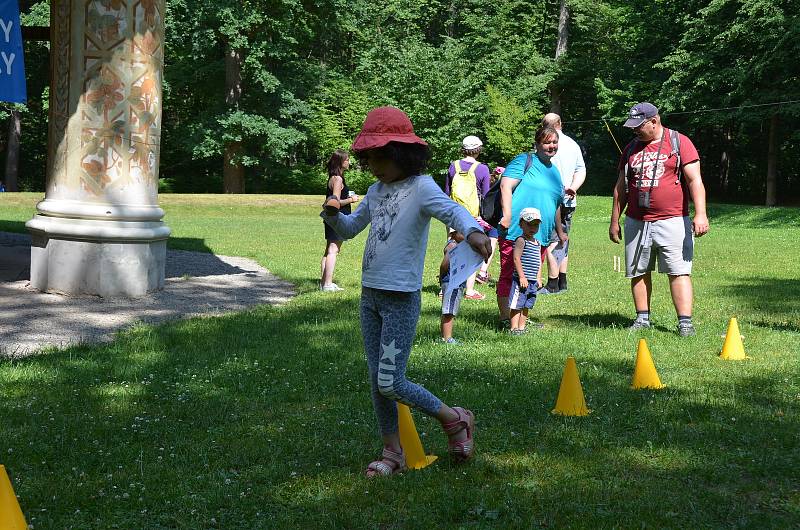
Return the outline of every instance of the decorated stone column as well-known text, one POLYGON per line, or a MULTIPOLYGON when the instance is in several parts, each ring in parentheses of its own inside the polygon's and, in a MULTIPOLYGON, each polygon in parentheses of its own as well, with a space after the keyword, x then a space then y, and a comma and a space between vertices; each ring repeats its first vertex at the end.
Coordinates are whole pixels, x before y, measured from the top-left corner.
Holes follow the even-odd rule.
POLYGON ((163 28, 164 0, 52 0, 51 5, 51 80, 48 167, 46 197, 37 206, 38 213, 26 224, 32 235, 31 284, 37 289, 75 294, 93 294, 103 296, 138 296, 163 287, 166 243, 170 230, 161 220, 165 212, 157 204, 163 61, 163 28))

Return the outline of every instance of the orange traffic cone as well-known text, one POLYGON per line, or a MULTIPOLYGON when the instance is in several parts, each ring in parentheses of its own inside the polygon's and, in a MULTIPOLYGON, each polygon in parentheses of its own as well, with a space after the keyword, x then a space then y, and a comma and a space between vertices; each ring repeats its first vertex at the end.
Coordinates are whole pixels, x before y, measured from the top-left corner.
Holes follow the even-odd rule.
POLYGON ((590 412, 586 405, 579 377, 575 360, 573 356, 569 356, 566 362, 558 395, 555 407, 552 411, 553 414, 558 414, 566 416, 587 416, 590 412))
POLYGON ((11 483, 4 466, 0 464, 0 528, 7 530, 27 530, 28 526, 19 505, 11 483))
POLYGON ((738 325, 737 319, 734 317, 730 319, 724 343, 720 357, 724 360, 743 360, 747 358, 745 354, 738 325))
POLYGON ((631 389, 660 389, 666 387, 661 382, 645 339, 639 339, 632 383, 631 389))
POLYGON ((421 469, 433 463, 438 457, 434 455, 426 455, 414 423, 409 407, 401 403, 397 403, 398 409, 399 433, 401 446, 405 454, 406 462, 406 466, 410 469, 421 469))

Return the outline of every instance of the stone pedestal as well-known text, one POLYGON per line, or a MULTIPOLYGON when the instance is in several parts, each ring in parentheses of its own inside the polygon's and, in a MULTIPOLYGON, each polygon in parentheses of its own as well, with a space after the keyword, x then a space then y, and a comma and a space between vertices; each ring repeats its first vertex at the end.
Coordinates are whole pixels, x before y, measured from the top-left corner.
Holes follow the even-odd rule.
POLYGON ((36 215, 27 225, 32 235, 31 252, 31 285, 40 290, 70 294, 92 294, 104 297, 135 297, 163 288, 166 253, 166 239, 169 235, 169 230, 162 222, 111 222, 99 220, 62 219, 36 215))
POLYGON ((163 287, 166 241, 171 231, 162 223, 163 212, 157 203, 163 57, 163 26, 164 0, 52 0, 51 5, 52 68, 48 165, 46 199, 37 205, 38 214, 26 224, 33 237, 31 260, 31 285, 37 289, 76 294, 93 294, 103 296, 138 296, 163 287))

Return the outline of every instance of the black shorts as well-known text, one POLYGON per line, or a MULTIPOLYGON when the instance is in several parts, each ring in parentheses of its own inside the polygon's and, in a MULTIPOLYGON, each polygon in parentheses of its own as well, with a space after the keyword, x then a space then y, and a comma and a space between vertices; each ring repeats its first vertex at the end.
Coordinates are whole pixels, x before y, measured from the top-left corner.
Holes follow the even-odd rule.
POLYGON ((323 221, 324 224, 325 236, 326 241, 330 242, 335 241, 341 241, 344 239, 331 227, 323 221))

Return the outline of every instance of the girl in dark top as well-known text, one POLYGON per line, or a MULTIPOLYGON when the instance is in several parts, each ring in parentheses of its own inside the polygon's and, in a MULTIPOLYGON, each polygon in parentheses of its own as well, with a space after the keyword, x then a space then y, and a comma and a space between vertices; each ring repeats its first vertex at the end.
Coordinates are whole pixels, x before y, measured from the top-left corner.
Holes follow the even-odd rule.
MULTIPOLYGON (((351 214, 351 204, 358 200, 358 196, 350 191, 344 179, 344 173, 350 166, 348 151, 341 149, 336 149, 327 163, 328 180, 327 185, 327 197, 334 196, 339 199, 341 206, 340 211, 344 214, 351 214)), ((343 238, 338 235, 328 224, 324 224, 326 244, 321 263, 321 274, 320 289, 327 292, 342 291, 343 289, 333 282, 333 275, 338 254, 341 248, 343 238)))

